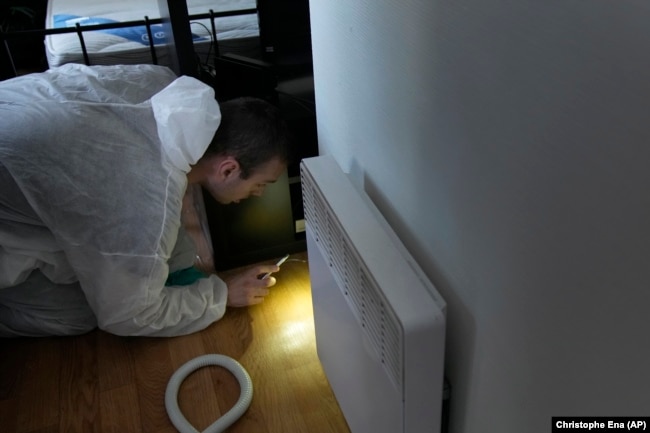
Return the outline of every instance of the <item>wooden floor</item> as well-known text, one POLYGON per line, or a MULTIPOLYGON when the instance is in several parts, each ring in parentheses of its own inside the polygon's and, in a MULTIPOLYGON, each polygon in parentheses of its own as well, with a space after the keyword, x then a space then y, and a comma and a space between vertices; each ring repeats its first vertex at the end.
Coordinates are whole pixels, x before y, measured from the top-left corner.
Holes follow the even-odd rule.
MULTIPOLYGON (((276 276, 279 281, 262 304, 243 309, 230 309, 223 319, 201 332, 186 336, 170 338, 117 337, 98 330, 76 338, 0 339, 0 433, 91 432, 148 432, 163 433, 176 431, 168 419, 164 405, 164 393, 170 376, 185 362, 202 354, 217 353, 234 357, 248 370, 254 385, 253 401, 245 415, 226 431, 230 433, 350 433, 317 358, 306 253, 293 256, 276 276)), ((179 396, 180 407, 189 421, 201 432, 232 406, 239 396, 239 387, 235 378, 223 368, 210 366, 192 373, 182 385, 179 396)))

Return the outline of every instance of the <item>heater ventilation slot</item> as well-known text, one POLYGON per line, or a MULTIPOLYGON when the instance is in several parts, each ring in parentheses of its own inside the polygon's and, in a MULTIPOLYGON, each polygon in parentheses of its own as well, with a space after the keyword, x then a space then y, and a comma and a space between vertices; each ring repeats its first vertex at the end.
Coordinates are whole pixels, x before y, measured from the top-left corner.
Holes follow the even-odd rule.
POLYGON ((303 198, 306 222, 322 252, 327 259, 336 280, 365 334, 390 377, 399 389, 403 386, 403 346, 401 328, 395 314, 390 307, 384 296, 366 268, 358 252, 350 241, 345 231, 336 219, 309 175, 303 172, 302 177, 303 198))

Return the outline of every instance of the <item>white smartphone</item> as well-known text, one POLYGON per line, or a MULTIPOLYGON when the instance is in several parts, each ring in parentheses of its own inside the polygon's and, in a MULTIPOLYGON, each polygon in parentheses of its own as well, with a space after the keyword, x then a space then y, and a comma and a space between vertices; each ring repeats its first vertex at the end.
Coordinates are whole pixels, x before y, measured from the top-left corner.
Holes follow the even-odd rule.
MULTIPOLYGON (((277 262, 276 261, 276 266, 281 266, 290 256, 290 254, 288 254, 284 256, 277 262)), ((268 272, 259 278, 261 279, 265 279, 269 277, 272 273, 273 272, 268 272)))

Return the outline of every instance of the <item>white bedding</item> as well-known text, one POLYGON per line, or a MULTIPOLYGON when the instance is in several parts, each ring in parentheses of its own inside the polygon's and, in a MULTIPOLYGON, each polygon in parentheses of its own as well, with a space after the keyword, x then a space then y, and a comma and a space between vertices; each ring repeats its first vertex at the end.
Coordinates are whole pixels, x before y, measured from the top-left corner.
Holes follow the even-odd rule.
MULTIPOLYGON (((160 18, 158 0, 49 0, 46 19, 46 28, 75 27, 77 22, 83 25, 141 20, 146 16, 150 19, 160 18)), ((151 63, 152 59, 144 25, 139 28, 128 28, 87 32, 82 33, 91 64, 101 65, 151 63)), ((220 51, 246 54, 249 50, 257 48, 259 41, 258 17, 255 13, 237 16, 222 17, 215 20, 220 51)), ((74 33, 52 35, 46 36, 45 45, 49 67, 53 67, 72 62, 80 63, 84 61, 78 34, 74 33)), ((188 15, 208 13, 211 9, 215 12, 256 8, 256 0, 187 0, 188 15)), ((203 56, 207 55, 211 40, 211 28, 210 19, 190 23, 197 52, 203 56)), ((161 25, 156 25, 153 30, 158 64, 169 65, 168 57, 164 46, 164 32, 161 25)))

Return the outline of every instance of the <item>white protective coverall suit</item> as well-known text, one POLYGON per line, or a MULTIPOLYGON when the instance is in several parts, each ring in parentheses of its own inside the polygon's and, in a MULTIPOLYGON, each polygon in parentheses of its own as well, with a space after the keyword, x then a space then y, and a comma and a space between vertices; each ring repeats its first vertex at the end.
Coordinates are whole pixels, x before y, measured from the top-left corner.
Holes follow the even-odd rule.
POLYGON ((186 250, 191 243, 180 238, 182 199, 187 186, 187 172, 205 151, 222 119, 212 88, 190 77, 177 77, 168 68, 150 65, 120 66, 88 66, 68 64, 42 73, 27 75, 0 82, 0 300, 0 336, 80 334, 96 327, 118 335, 174 336, 203 329, 224 315, 227 296, 226 284, 213 274, 186 286, 164 286, 169 273, 192 265, 195 252, 186 250))

